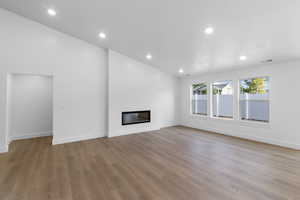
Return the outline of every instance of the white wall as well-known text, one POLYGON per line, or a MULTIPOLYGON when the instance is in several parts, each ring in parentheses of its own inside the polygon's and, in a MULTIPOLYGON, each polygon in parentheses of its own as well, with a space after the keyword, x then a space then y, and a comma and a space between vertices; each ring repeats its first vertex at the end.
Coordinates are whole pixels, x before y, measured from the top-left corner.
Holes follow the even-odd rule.
POLYGON ((1 26, 0 39, 0 152, 7 150, 9 140, 8 133, 13 125, 7 119, 11 118, 9 110, 11 95, 7 88, 11 87, 11 80, 6 78, 12 73, 29 74, 35 74, 53 76, 53 144, 75 141, 106 136, 108 132, 108 117, 110 121, 109 125, 112 136, 156 129, 177 124, 178 111, 177 106, 179 82, 177 78, 166 74, 151 66, 142 64, 125 56, 114 52, 110 53, 110 72, 108 77, 108 52, 102 49, 29 20, 4 10, 0 8, 0 22, 1 26), (152 123, 136 125, 121 127, 121 110, 152 109, 152 123), (110 89, 110 110, 108 114, 108 89, 110 89), (108 78, 112 79, 108 88, 108 78))
MULTIPOLYGON (((300 71, 300 61, 296 62, 291 62, 261 66, 226 72, 209 74, 187 78, 181 80, 181 114, 180 123, 183 125, 206 130, 213 131, 224 134, 236 136, 279 145, 293 148, 300 149, 300 134, 298 134, 299 124, 299 119, 300 107, 298 105, 300 97, 300 92, 297 90, 300 71), (234 80, 235 94, 236 95, 238 91, 237 85, 239 79, 257 77, 268 76, 270 77, 270 123, 268 124, 240 121, 238 119, 238 113, 237 106, 234 107, 234 116, 235 120, 229 120, 213 119, 204 117, 190 115, 190 87, 193 83, 202 82, 206 82, 210 83, 214 81, 230 80, 234 80)), ((234 98, 234 105, 238 105, 237 98, 234 98)))
POLYGON ((0 22, 1 26, 0 37, 0 139, 0 151, 4 151, 7 146, 7 141, 6 134, 8 130, 7 111, 7 82, 6 78, 9 73, 25 73, 47 75, 53 75, 53 127, 54 143, 60 143, 90 138, 101 137, 107 134, 107 52, 103 49, 98 48, 85 42, 48 28, 44 26, 11 13, 4 10, 0 9, 0 22))
MULTIPOLYGON (((108 75, 108 54, 106 50, 96 47, 85 42, 48 28, 42 25, 0 9, 0 22, 1 26, 0 39, 0 152, 7 150, 7 132, 9 128, 8 114, 9 99, 7 75, 11 73, 39 74, 53 76, 53 134, 54 144, 105 136, 109 130, 110 136, 114 136, 156 129, 177 124, 177 116, 180 116, 180 123, 187 126, 214 131, 221 133, 267 142, 300 149, 300 137, 297 133, 300 108, 296 106, 299 100, 299 93, 297 89, 300 70, 300 62, 295 62, 251 68, 235 71, 211 74, 183 79, 179 87, 177 79, 149 66, 112 51, 109 52, 109 77, 108 75), (192 83, 200 81, 208 81, 208 82, 231 79, 235 81, 235 87, 239 78, 250 78, 257 76, 270 76, 270 123, 266 125, 255 123, 248 123, 235 120, 223 120, 194 116, 190 115, 190 95, 189 87, 192 83), (142 124, 127 126, 121 126, 121 112, 131 110, 143 110, 152 109, 152 122, 148 124, 142 124), (180 113, 177 105, 180 101, 180 113), (180 96, 177 90, 180 86, 180 96)), ((237 119, 238 111, 235 107, 234 112, 234 118, 237 119)))
POLYGON ((117 136, 152 130, 156 130, 162 127, 171 126, 177 124, 176 117, 177 108, 176 104, 178 99, 178 79, 172 76, 166 74, 153 67, 141 63, 113 51, 109 51, 109 137, 117 136), (138 110, 151 110, 151 123, 138 124, 123 126, 121 124, 121 113, 125 111, 135 111, 138 110))
POLYGON ((10 95, 9 102, 10 100, 10 109, 9 107, 10 116, 9 121, 10 125, 9 130, 9 136, 10 140, 52 135, 52 77, 48 76, 29 75, 19 74, 8 75, 8 80, 11 84, 8 88, 10 95))

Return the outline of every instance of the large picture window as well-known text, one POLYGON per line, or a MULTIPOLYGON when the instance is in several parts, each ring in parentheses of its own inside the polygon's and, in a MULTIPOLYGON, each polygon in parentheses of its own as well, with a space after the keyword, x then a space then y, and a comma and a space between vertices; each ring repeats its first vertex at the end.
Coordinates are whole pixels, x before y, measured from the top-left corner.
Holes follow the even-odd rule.
POLYGON ((231 81, 217 81, 219 82, 214 82, 212 85, 212 106, 213 114, 212 112, 213 117, 228 118, 233 118, 233 82, 231 81))
POLYGON ((192 113, 194 114, 203 115, 207 115, 207 92, 208 92, 207 88, 207 84, 205 83, 201 83, 197 84, 193 84, 192 87, 192 113))
POLYGON ((269 78, 267 77, 259 77, 257 78, 253 78, 240 80, 240 115, 240 119, 243 120, 247 120, 265 122, 269 122, 269 78))

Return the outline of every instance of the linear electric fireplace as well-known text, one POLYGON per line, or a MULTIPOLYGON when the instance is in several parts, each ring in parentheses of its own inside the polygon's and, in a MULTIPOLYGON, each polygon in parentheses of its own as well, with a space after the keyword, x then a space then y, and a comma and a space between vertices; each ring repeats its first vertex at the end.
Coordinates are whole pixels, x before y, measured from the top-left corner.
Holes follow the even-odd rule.
POLYGON ((147 111, 136 111, 126 112, 122 112, 122 125, 138 124, 141 123, 149 123, 151 120, 151 111, 149 110, 145 110, 147 111))

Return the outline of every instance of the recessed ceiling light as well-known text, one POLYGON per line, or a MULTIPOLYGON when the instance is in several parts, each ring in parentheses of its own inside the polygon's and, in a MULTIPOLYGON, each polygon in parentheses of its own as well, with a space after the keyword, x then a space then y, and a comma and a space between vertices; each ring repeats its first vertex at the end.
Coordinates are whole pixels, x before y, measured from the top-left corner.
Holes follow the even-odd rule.
POLYGON ((149 52, 146 56, 147 59, 150 60, 152 59, 152 56, 149 52))
POLYGON ((240 56, 240 60, 243 61, 247 60, 247 57, 245 56, 240 56))
POLYGON ((100 38, 105 39, 106 38, 106 34, 102 32, 100 32, 99 35, 100 38))
POLYGON ((205 27, 204 33, 208 35, 215 33, 214 32, 214 28, 212 27, 207 27, 206 29, 205 27))
POLYGON ((56 12, 54 9, 48 9, 47 11, 50 16, 56 16, 57 13, 56 12))
POLYGON ((184 71, 181 67, 179 70, 179 73, 183 73, 184 71))

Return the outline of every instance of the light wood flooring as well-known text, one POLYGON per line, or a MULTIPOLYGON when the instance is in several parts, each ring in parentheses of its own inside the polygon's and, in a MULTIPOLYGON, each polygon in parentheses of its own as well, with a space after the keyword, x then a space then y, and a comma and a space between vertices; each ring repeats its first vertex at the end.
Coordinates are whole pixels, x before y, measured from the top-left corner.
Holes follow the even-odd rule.
POLYGON ((288 149, 202 131, 184 127, 171 127, 156 131, 113 138, 104 138, 60 145, 51 146, 51 137, 40 138, 16 141, 11 144, 9 153, 0 154, 0 200, 122 200, 250 200, 300 200, 300 152, 288 149))

